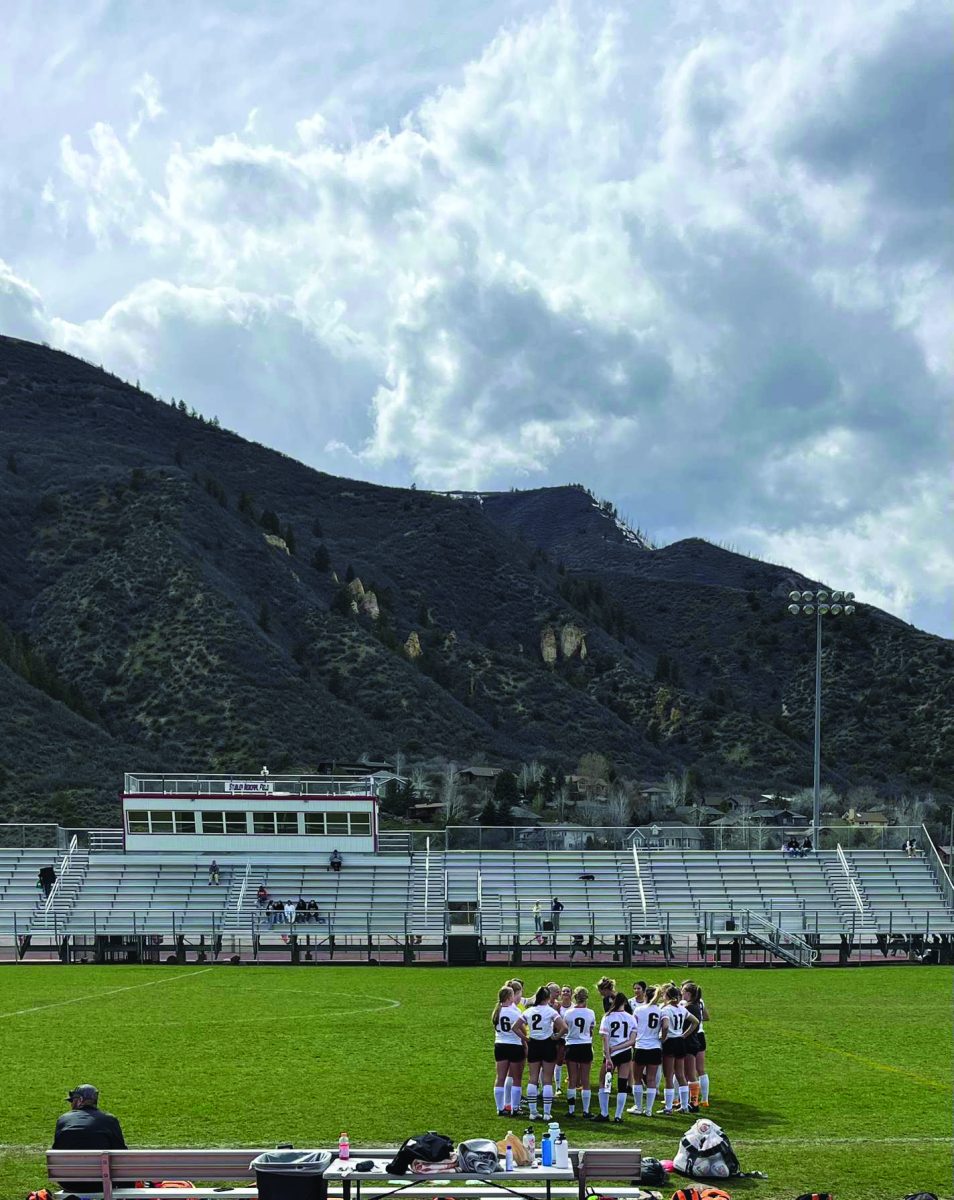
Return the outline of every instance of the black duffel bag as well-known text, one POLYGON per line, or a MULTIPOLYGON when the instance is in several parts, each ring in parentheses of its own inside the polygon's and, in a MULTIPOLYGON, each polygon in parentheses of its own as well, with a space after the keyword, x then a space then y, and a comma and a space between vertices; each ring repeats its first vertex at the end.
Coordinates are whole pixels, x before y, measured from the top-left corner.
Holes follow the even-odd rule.
POLYGON ((404 1175, 414 1160, 421 1160, 427 1162, 442 1162, 453 1154, 454 1144, 450 1138, 432 1131, 407 1138, 391 1162, 387 1164, 386 1170, 391 1174, 404 1175))

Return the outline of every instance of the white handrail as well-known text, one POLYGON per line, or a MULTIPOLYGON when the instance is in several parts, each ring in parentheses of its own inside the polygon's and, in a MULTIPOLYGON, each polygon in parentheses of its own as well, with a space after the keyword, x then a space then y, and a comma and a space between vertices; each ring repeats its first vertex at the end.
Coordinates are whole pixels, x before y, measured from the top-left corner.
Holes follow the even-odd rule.
POLYGON ((425 886, 424 909, 424 920, 425 928, 428 928, 429 890, 430 856, 431 840, 429 834, 426 839, 425 862, 425 886))
POLYGON ((235 910, 237 916, 241 914, 251 872, 251 862, 246 865, 245 873, 240 888, 239 895, 236 901, 235 910))
POLYGON ((840 843, 838 843, 836 848, 839 861, 847 879, 850 891, 862 916, 866 916, 866 907, 857 885, 851 873, 847 859, 840 843))
POLYGON ((73 835, 67 851, 60 863, 60 869, 43 906, 42 913, 44 918, 48 917, 64 876, 70 871, 72 864, 72 857, 77 848, 77 836, 73 835))
POLYGON ((639 892, 643 916, 647 916, 647 903, 643 884, 641 876, 641 872, 637 848, 634 840, 632 844, 633 857, 639 892))
POLYGON ((796 947, 799 958, 803 960, 807 958, 810 963, 817 958, 817 951, 808 943, 790 931, 784 929, 751 910, 746 910, 746 922, 747 930, 753 923, 771 930, 775 936, 769 940, 778 948, 787 943, 791 944, 796 947))
POLYGON ((933 840, 927 832, 926 827, 922 824, 921 828, 923 840, 930 849, 930 853, 925 850, 925 858, 949 905, 954 909, 954 883, 948 870, 938 852, 933 840))

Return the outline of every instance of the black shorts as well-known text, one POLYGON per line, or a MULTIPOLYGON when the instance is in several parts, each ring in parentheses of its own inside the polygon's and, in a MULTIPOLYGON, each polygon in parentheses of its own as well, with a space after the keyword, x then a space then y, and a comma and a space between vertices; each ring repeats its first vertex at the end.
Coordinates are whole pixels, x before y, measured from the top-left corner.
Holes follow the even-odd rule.
POLYGON ((542 1062, 551 1063, 556 1062, 556 1043, 553 1038, 541 1039, 529 1038, 528 1043, 528 1051, 527 1062, 532 1063, 542 1062))
POLYGON ((632 1049, 629 1048, 613 1053, 611 1057, 613 1064, 617 1066, 628 1063, 633 1062, 633 1056, 632 1049))
POLYGON ((525 1055, 524 1050, 522 1045, 509 1043, 501 1043, 497 1042, 494 1047, 494 1056, 496 1061, 523 1062, 525 1055))
POLYGON ((663 1046, 663 1056, 677 1059, 684 1058, 686 1054, 685 1039, 682 1037, 674 1037, 665 1039, 663 1046))
POLYGON ((646 1049, 637 1047, 635 1050, 635 1061, 637 1064, 650 1065, 659 1065, 662 1061, 662 1051, 661 1047, 653 1049, 653 1048, 646 1049))
POLYGON ((704 1032, 700 1031, 695 1034, 695 1037, 698 1044, 697 1053, 706 1051, 706 1036, 704 1032))
POLYGON ((579 1043, 577 1044, 568 1044, 566 1048, 566 1062, 592 1063, 593 1059, 593 1052, 592 1045, 587 1043, 579 1043))
POLYGON ((693 1056, 701 1050, 702 1048, 699 1042, 699 1035, 694 1033, 683 1038, 686 1056, 693 1056))

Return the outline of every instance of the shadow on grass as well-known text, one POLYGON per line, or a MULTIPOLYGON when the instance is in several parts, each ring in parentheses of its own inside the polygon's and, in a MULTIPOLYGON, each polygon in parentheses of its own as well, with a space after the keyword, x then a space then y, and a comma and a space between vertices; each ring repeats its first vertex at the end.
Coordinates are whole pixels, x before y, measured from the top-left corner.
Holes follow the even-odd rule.
POLYGON ((791 1117, 784 1114, 736 1101, 720 1101, 705 1114, 722 1127, 730 1138, 742 1137, 744 1132, 759 1129, 766 1129, 785 1124, 791 1117))

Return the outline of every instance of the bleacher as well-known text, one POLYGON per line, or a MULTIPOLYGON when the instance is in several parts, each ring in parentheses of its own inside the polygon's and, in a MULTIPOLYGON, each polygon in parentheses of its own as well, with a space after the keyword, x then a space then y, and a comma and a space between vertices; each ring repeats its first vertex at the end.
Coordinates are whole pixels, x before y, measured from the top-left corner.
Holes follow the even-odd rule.
POLYGON ((901 933, 954 932, 954 914, 946 904, 935 879, 922 858, 909 858, 901 851, 845 850, 845 856, 855 873, 860 891, 869 908, 878 931, 901 933))
POLYGON ((54 848, 26 849, 0 849, 0 936, 10 938, 16 933, 22 935, 28 931, 32 917, 43 899, 43 892, 36 886, 39 869, 46 866, 58 867, 62 854, 54 848))
POLYGON ((657 903, 672 933, 694 933, 704 928, 705 914, 748 909, 771 920, 773 924, 792 932, 831 934, 844 932, 845 920, 836 903, 822 865, 823 854, 788 860, 777 851, 706 851, 657 848, 642 855, 651 872, 657 903))
MULTIPOLYGON (((249 931, 255 928, 265 936, 271 929, 257 905, 256 894, 260 885, 264 885, 273 900, 297 902, 299 898, 317 901, 322 924, 308 922, 305 929, 316 934, 332 933, 336 936, 392 933, 403 937, 410 910, 411 857, 397 855, 347 854, 340 872, 329 870, 328 855, 312 856, 306 863, 299 857, 277 855, 267 861, 253 861, 244 897, 237 912, 231 911, 226 915, 225 928, 249 931)), ((275 925, 275 934, 287 933, 287 926, 275 925)))

